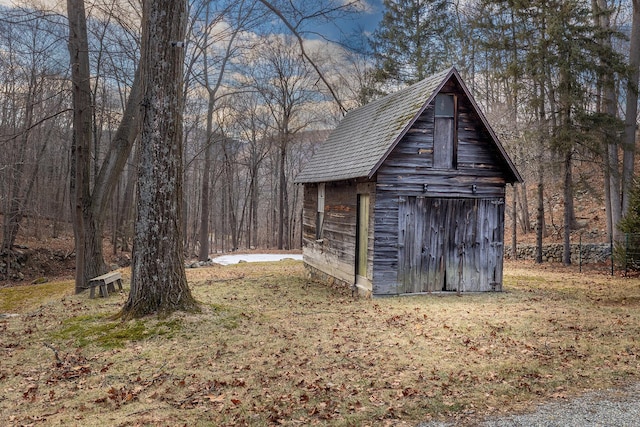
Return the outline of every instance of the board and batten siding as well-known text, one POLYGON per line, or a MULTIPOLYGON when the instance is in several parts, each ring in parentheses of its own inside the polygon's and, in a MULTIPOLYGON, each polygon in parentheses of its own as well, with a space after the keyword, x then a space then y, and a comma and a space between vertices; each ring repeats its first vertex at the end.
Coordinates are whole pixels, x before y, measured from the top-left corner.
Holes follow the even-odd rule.
MULTIPOLYGON (((393 295, 418 292, 421 284, 412 289, 406 288, 409 281, 407 274, 417 274, 408 272, 404 252, 399 243, 402 226, 399 221, 401 205, 406 203, 407 197, 431 199, 483 199, 497 207, 504 201, 505 189, 504 165, 499 163, 500 159, 489 133, 484 129, 480 118, 460 87, 450 80, 440 92, 457 94, 455 168, 449 169, 437 169, 433 167, 434 104, 429 105, 381 165, 376 174, 376 199, 374 209, 374 224, 375 240, 374 247, 373 294, 378 295, 393 295)), ((492 282, 494 290, 502 284, 502 242, 489 235, 479 238, 478 242, 492 241, 499 250, 499 264, 491 269, 495 278, 484 277, 479 284, 473 284, 469 290, 489 290, 492 282)), ((504 212, 504 208, 492 210, 491 227, 475 227, 479 231, 493 234, 498 230, 503 230, 504 212)), ((483 250, 487 253, 473 255, 467 252, 466 257, 488 257, 487 245, 481 247, 480 243, 471 245, 478 251, 483 250)), ((459 255, 453 256, 449 251, 450 262, 445 274, 449 275, 459 255)), ((440 226, 436 224, 419 224, 422 229, 440 226)), ((443 230, 450 234, 447 239, 455 239, 455 230, 443 230)), ((415 219, 431 221, 425 215, 415 219)), ((463 217, 451 221, 465 221, 463 217)), ((441 221, 436 214, 434 221, 441 221)))
MULTIPOLYGON (((349 285, 354 285, 355 281, 356 250, 358 202, 358 193, 370 194, 370 202, 372 207, 375 202, 375 196, 372 185, 351 181, 324 183, 324 197, 323 233, 320 239, 316 238, 316 232, 318 193, 318 184, 305 184, 304 191, 303 230, 303 254, 304 262, 310 266, 330 275, 349 285)), ((373 227, 369 227, 367 271, 368 277, 372 277, 373 267, 373 227)), ((373 224, 373 209, 369 211, 369 224, 373 224)))

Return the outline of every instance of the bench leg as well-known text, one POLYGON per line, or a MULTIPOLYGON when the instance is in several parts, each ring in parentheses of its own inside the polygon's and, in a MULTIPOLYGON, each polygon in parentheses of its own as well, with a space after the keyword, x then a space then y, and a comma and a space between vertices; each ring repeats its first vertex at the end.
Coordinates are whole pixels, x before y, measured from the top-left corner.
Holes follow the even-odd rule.
POLYGON ((90 286, 90 297, 91 299, 95 298, 95 286, 90 286))
POLYGON ((119 279, 116 281, 118 286, 119 290, 123 290, 122 281, 123 280, 119 279))
POLYGON ((108 290, 107 286, 103 281, 100 285, 100 292, 103 298, 104 297, 108 297, 108 290))

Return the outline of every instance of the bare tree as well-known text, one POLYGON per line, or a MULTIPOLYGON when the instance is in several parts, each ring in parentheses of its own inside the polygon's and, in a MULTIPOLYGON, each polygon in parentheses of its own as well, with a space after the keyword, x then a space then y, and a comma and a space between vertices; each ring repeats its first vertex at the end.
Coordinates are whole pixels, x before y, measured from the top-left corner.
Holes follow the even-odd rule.
MULTIPOLYGON (((71 168, 70 191, 72 199, 76 253, 76 292, 80 292, 85 286, 86 281, 85 272, 90 276, 103 273, 106 267, 102 258, 94 257, 97 265, 92 265, 88 268, 87 258, 91 258, 86 249, 95 237, 87 232, 85 225, 92 218, 86 218, 85 213, 89 211, 90 196, 89 191, 91 140, 92 136, 92 108, 90 78, 89 51, 84 0, 67 0, 67 9, 69 21, 69 48, 71 69, 73 107, 73 140, 71 150, 72 163, 71 168)), ((100 254, 103 249, 99 248, 100 254)))
POLYGON ((70 186, 73 197, 74 227, 76 254, 76 293, 85 289, 89 280, 107 270, 103 254, 103 231, 107 208, 118 180, 131 150, 137 131, 139 113, 138 106, 141 86, 139 76, 134 80, 120 124, 106 152, 104 160, 97 174, 93 188, 91 188, 92 142, 94 135, 94 104, 90 83, 91 79, 86 14, 83 0, 68 0, 67 9, 69 21, 69 49, 72 73, 74 122, 73 141, 71 153, 72 161, 70 186))
POLYGON ((3 105, 0 120, 0 133, 6 164, 0 164, 0 168, 7 178, 0 193, 5 202, 1 252, 10 253, 15 243, 24 216, 35 208, 34 192, 44 157, 51 154, 49 146, 61 124, 61 117, 68 109, 64 94, 67 89, 63 66, 50 59, 50 50, 62 47, 62 23, 54 19, 50 22, 43 19, 43 12, 33 12, 34 19, 16 23, 16 17, 8 17, 7 23, 0 32, 0 50, 6 53, 0 57, 0 67, 3 71, 2 81, 3 105))
POLYGON ((278 216, 277 245, 279 249, 288 249, 291 244, 288 240, 289 206, 288 182, 286 172, 287 152, 293 136, 298 132, 308 126, 310 122, 309 117, 304 114, 305 105, 318 97, 318 93, 314 88, 315 80, 311 71, 305 62, 301 60, 300 52, 291 37, 272 37, 265 44, 255 65, 252 78, 256 89, 260 94, 272 117, 278 149, 277 167, 278 173, 278 216))
POLYGON ((204 156, 203 175, 201 193, 201 211, 199 235, 199 258, 202 262, 209 258, 209 238, 211 182, 212 150, 215 138, 214 131, 214 114, 228 63, 239 49, 236 40, 240 32, 247 29, 254 14, 254 2, 240 1, 236 7, 234 25, 228 34, 217 35, 226 39, 220 56, 214 58, 217 76, 212 76, 211 51, 215 50, 211 41, 211 33, 223 15, 218 15, 215 19, 211 19, 211 3, 207 2, 205 12, 205 22, 200 48, 202 52, 202 76, 198 79, 206 90, 208 97, 206 119, 206 145, 204 149, 204 156))

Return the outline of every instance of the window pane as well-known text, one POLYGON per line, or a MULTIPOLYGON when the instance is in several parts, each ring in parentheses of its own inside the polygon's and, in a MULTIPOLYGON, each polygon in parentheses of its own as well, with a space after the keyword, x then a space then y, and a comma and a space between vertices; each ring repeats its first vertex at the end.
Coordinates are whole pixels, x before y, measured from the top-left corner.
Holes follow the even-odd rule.
POLYGON ((453 95, 442 94, 438 94, 436 97, 435 113, 436 117, 454 117, 454 100, 453 95))

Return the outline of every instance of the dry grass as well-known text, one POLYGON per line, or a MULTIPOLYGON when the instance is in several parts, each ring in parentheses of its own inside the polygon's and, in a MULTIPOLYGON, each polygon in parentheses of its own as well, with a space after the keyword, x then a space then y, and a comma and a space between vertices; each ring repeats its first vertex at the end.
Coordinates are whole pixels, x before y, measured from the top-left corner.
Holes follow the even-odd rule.
POLYGON ((191 288, 205 309, 200 315, 177 314, 166 320, 150 319, 125 324, 108 320, 124 303, 124 294, 90 301, 86 295, 72 296, 72 282, 0 289, 0 312, 17 314, 0 318, 0 425, 238 425, 411 425, 433 418, 452 417, 464 423, 491 413, 521 410, 542 399, 560 398, 638 380, 640 344, 640 280, 543 270, 527 264, 507 264, 504 294, 440 295, 354 301, 349 294, 305 281, 302 263, 287 261, 189 270, 191 288))

